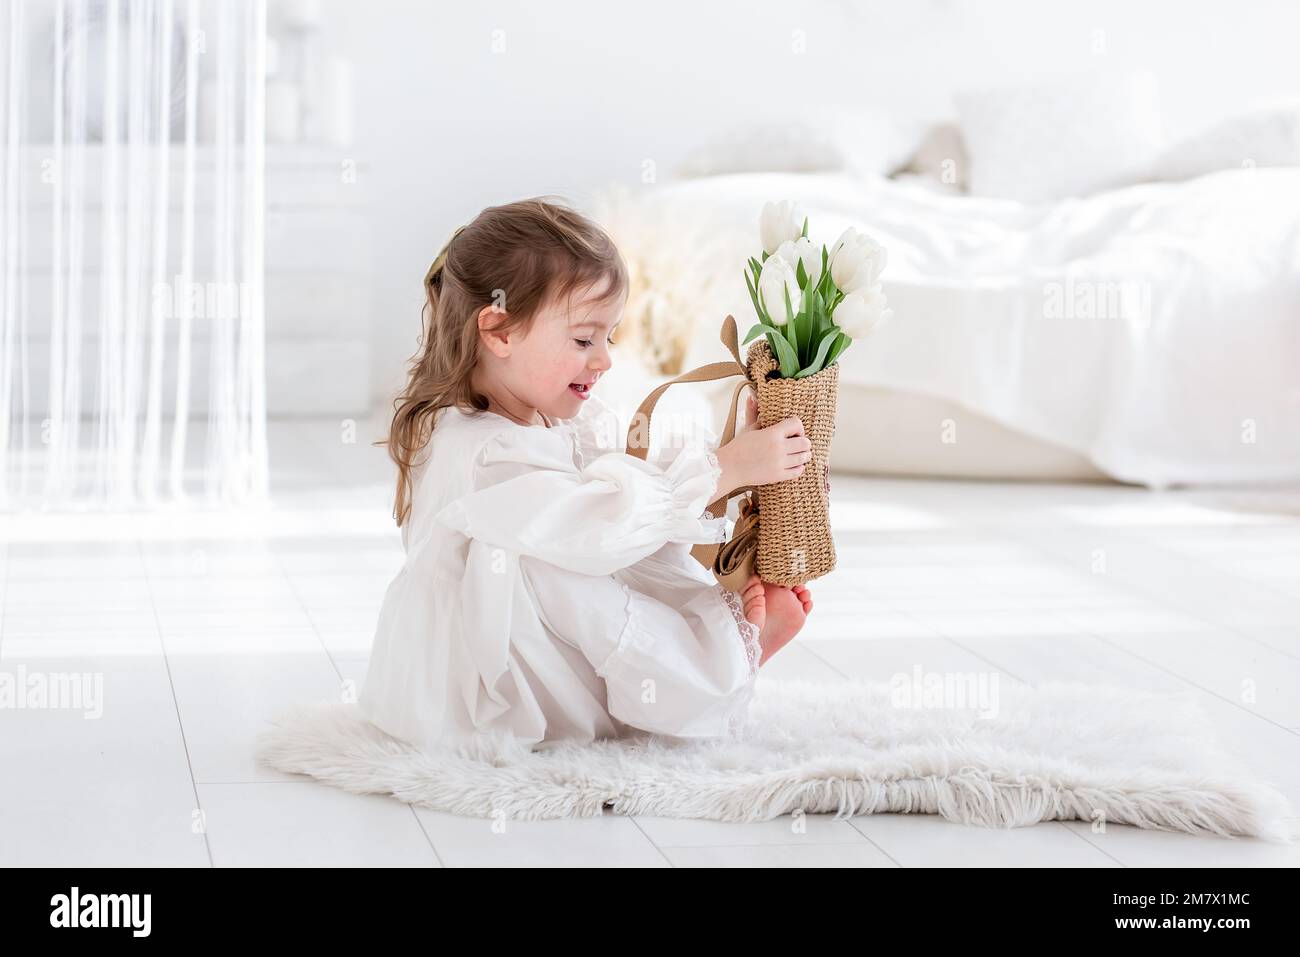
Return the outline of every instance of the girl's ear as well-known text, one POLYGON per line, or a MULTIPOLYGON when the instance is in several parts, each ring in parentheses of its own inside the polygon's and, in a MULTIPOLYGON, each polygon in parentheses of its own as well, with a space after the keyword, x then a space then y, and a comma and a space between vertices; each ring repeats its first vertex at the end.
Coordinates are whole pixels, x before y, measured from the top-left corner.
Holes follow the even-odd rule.
POLYGON ((508 314, 493 303, 482 308, 477 315, 477 321, 480 339, 491 352, 499 358, 506 358, 510 353, 511 344, 508 332, 503 328, 508 314))

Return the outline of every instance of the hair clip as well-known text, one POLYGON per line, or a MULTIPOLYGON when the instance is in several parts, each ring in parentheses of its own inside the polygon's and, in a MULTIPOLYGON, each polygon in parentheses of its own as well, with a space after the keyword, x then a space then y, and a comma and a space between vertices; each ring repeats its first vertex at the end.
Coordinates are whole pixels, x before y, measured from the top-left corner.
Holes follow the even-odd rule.
POLYGON ((433 262, 426 274, 425 281, 425 286, 441 286, 441 274, 451 245, 459 234, 465 229, 468 224, 464 224, 456 228, 452 235, 433 262))
POLYGON ((426 286, 440 286, 441 272, 445 259, 445 253, 440 253, 428 270, 424 281, 426 286))

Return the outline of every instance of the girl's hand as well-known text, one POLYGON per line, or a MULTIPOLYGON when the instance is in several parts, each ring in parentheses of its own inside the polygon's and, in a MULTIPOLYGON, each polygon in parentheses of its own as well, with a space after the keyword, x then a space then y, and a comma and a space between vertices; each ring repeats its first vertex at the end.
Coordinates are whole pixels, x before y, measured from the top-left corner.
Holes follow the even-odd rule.
POLYGON ((789 417, 766 428, 757 428, 757 408, 751 392, 747 407, 746 422, 731 441, 718 449, 717 455, 723 474, 719 484, 718 494, 727 494, 739 487, 765 485, 794 478, 801 474, 812 457, 810 440, 805 436, 802 421, 797 417, 789 417))

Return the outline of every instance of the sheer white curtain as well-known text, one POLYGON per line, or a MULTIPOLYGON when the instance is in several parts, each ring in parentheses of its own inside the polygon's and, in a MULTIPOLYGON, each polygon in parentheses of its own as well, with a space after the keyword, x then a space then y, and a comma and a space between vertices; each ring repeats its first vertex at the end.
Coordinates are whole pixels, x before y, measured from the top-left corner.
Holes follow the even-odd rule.
POLYGON ((170 503, 223 504, 264 500, 267 493, 264 324, 266 0, 0 0, 0 470, 0 509, 140 507, 170 503))

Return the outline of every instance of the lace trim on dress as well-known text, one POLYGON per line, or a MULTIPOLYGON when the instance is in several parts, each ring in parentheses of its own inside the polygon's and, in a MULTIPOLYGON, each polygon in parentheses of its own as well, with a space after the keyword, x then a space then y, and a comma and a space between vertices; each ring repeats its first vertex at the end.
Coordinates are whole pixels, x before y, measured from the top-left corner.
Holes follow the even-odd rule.
MULTIPOLYGON (((711 525, 715 536, 713 543, 718 544, 726 544, 729 535, 728 520, 725 512, 716 518, 706 510, 700 514, 701 521, 707 525, 711 525)), ((718 460, 716 448, 707 447, 703 449, 707 465, 710 471, 710 478, 714 489, 709 504, 718 496, 717 488, 721 478, 722 470, 718 460)))
POLYGON ((759 642, 760 628, 745 618, 742 603, 738 594, 721 585, 717 586, 723 598, 736 621, 742 642, 745 648, 751 676, 757 673, 761 659, 761 646, 759 642))
POLYGON ((715 490, 714 497, 717 498, 717 487, 722 475, 722 469, 718 460, 716 448, 706 448, 705 451, 707 462, 711 472, 711 476, 715 490))
POLYGON ((721 545, 727 543, 729 534, 727 516, 714 517, 707 509, 699 514, 698 519, 702 528, 708 531, 712 538, 707 544, 714 544, 721 545))
POLYGON ((744 617, 743 605, 738 594, 719 584, 718 589, 734 618, 744 647, 749 668, 748 679, 744 688, 738 695, 726 719, 727 735, 733 738, 742 737, 757 678, 762 652, 759 640, 760 629, 744 617))

